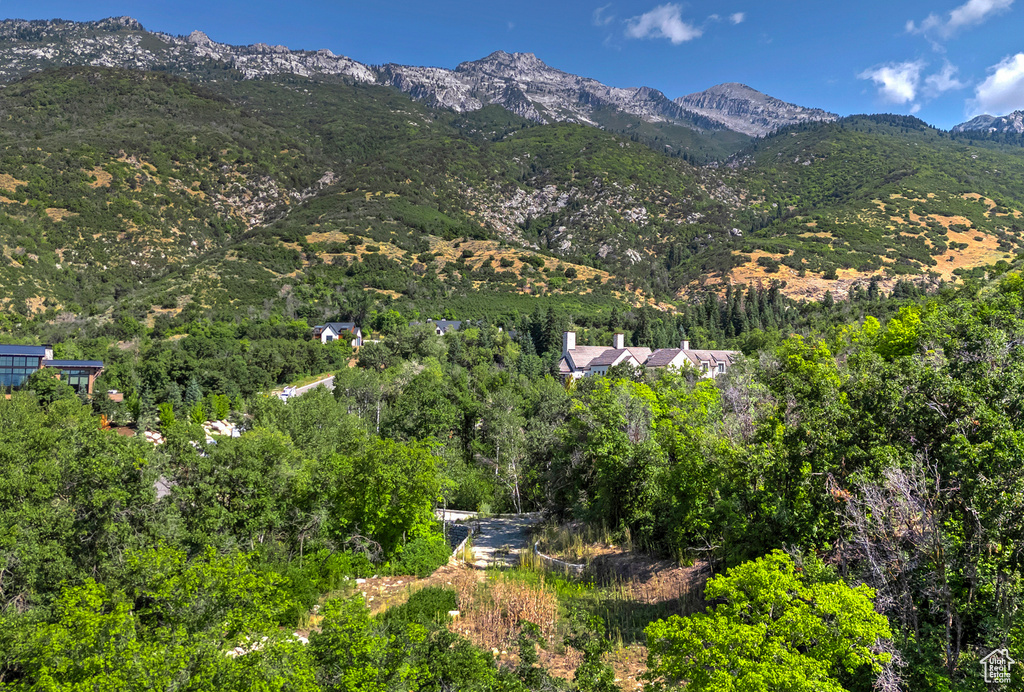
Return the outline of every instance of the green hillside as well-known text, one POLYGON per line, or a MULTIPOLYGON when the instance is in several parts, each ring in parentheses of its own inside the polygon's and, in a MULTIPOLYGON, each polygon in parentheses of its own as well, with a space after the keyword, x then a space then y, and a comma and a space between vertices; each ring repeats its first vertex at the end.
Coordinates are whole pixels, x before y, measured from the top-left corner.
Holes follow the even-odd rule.
POLYGON ((288 194, 311 185, 323 172, 299 141, 251 117, 220 97, 178 79, 152 74, 73 68, 30 77, 0 91, 0 196, 0 302, 22 315, 47 307, 64 307, 74 312, 96 310, 155 281, 213 247, 217 247, 291 203, 288 194))
POLYGON ((952 280, 978 267, 1013 257, 1022 243, 1024 198, 1024 153, 1019 147, 952 136, 913 118, 898 116, 857 116, 834 123, 787 129, 754 144, 735 158, 734 166, 721 169, 724 180, 744 191, 747 203, 740 215, 745 230, 741 251, 747 263, 732 275, 737 279, 781 277, 818 295, 828 286, 838 286, 841 291, 853 281, 877 274, 890 280, 906 277, 952 280))
POLYGON ((436 314, 454 306, 483 314, 533 312, 537 296, 554 297, 581 312, 624 303, 685 301, 710 285, 780 282, 783 294, 818 299, 828 290, 840 298, 875 277, 888 290, 900 279, 953 280, 1015 256, 1024 227, 1021 149, 1015 143, 951 136, 910 117, 872 116, 791 128, 753 143, 723 164, 703 166, 653 150, 637 132, 627 136, 577 124, 536 125, 495 106, 463 114, 429 108, 390 88, 295 79, 211 82, 202 87, 165 75, 94 68, 69 68, 32 75, 0 91, 0 248, 0 300, 14 316, 99 315, 115 305, 144 320, 181 310, 280 311, 314 320, 363 311, 368 300, 436 314))

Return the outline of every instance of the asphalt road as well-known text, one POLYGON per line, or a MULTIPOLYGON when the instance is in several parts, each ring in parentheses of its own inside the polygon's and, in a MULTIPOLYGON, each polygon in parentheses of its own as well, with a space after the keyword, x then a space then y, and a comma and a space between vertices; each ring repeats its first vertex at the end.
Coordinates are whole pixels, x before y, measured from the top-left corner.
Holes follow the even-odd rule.
POLYGON ((289 394, 289 398, 295 396, 300 396, 317 387, 321 387, 322 386, 332 390, 334 389, 334 381, 335 377, 332 376, 313 383, 299 387, 293 389, 293 393, 289 394))

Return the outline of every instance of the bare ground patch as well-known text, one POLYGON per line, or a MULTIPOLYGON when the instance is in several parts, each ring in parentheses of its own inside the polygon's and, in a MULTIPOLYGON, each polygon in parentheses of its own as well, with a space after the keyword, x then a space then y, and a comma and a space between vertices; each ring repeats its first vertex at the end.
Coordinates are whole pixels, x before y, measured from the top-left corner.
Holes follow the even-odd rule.
POLYGON ((13 192, 20 186, 27 185, 27 182, 18 179, 8 174, 0 174, 0 188, 6 191, 13 192))

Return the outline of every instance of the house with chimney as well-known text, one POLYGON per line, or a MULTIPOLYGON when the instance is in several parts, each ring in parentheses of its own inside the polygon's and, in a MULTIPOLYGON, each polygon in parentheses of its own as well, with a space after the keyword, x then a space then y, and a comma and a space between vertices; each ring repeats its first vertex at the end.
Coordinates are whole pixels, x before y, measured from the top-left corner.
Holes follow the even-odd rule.
POLYGON ((559 374, 564 379, 575 379, 591 376, 605 376, 612 367, 625 363, 637 367, 642 366, 651 370, 681 369, 691 367, 699 371, 704 378, 711 378, 728 371, 740 353, 733 351, 691 349, 689 341, 682 341, 679 349, 659 349, 655 351, 644 347, 625 347, 625 334, 614 334, 612 346, 594 346, 576 345, 576 332, 564 332, 562 356, 559 362, 559 374))
POLYGON ((21 388, 32 373, 44 368, 56 370, 60 379, 72 387, 80 394, 92 395, 96 378, 102 372, 104 365, 102 361, 54 359, 52 346, 32 346, 0 344, 0 392, 7 393, 21 388))
POLYGON ((725 373, 733 364, 739 355, 737 351, 691 349, 689 340, 683 340, 679 348, 661 349, 655 350, 644 366, 651 369, 673 369, 680 370, 686 367, 693 367, 701 373, 702 377, 709 378, 725 373))
POLYGON ((562 357, 559 362, 559 373, 565 379, 574 379, 595 375, 606 375, 610 368, 623 363, 627 363, 637 366, 642 365, 651 356, 651 349, 643 347, 625 347, 625 334, 614 334, 612 347, 576 345, 576 332, 564 332, 563 337, 562 357))

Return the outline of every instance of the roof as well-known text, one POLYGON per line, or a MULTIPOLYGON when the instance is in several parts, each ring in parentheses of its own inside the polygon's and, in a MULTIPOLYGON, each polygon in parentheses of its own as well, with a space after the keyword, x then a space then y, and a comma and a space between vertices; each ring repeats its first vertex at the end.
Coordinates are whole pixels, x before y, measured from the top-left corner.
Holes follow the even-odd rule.
POLYGON ((631 354, 625 349, 618 349, 610 348, 600 355, 590 361, 589 365, 591 368, 595 367, 612 366, 616 364, 626 356, 631 354))
POLYGON ((740 352, 719 350, 703 350, 671 348, 667 349, 659 349, 650 356, 645 364, 648 367, 666 367, 682 355, 694 365, 699 365, 703 362, 708 364, 719 363, 732 364, 740 352))
POLYGON ((682 351, 679 349, 668 348, 655 350, 645 363, 646 367, 666 367, 671 364, 682 351))
POLYGON ((636 358, 639 363, 644 363, 652 354, 652 349, 645 347, 627 347, 626 350, 630 352, 633 357, 636 358))
POLYGON ((330 328, 336 332, 347 331, 356 331, 358 328, 354 322, 329 322, 322 326, 324 328, 330 328))
POLYGON ((11 356, 21 356, 44 357, 46 353, 46 348, 41 346, 9 345, 0 344, 0 355, 11 356))
POLYGON ((579 346, 567 352, 576 370, 584 370, 590 367, 592 361, 605 353, 605 352, 615 350, 611 347, 597 346, 579 346))
POLYGON ((461 328, 463 321, 459 320, 428 320, 428 322, 433 324, 435 327, 441 329, 444 333, 452 329, 457 330, 461 328))
POLYGON ((43 360, 43 366, 48 367, 68 367, 91 368, 103 368, 103 361, 71 360, 43 360))
POLYGON ((710 350, 690 350, 686 352, 687 356, 694 360, 710 362, 710 361, 721 362, 731 364, 734 357, 739 353, 734 351, 710 350))

